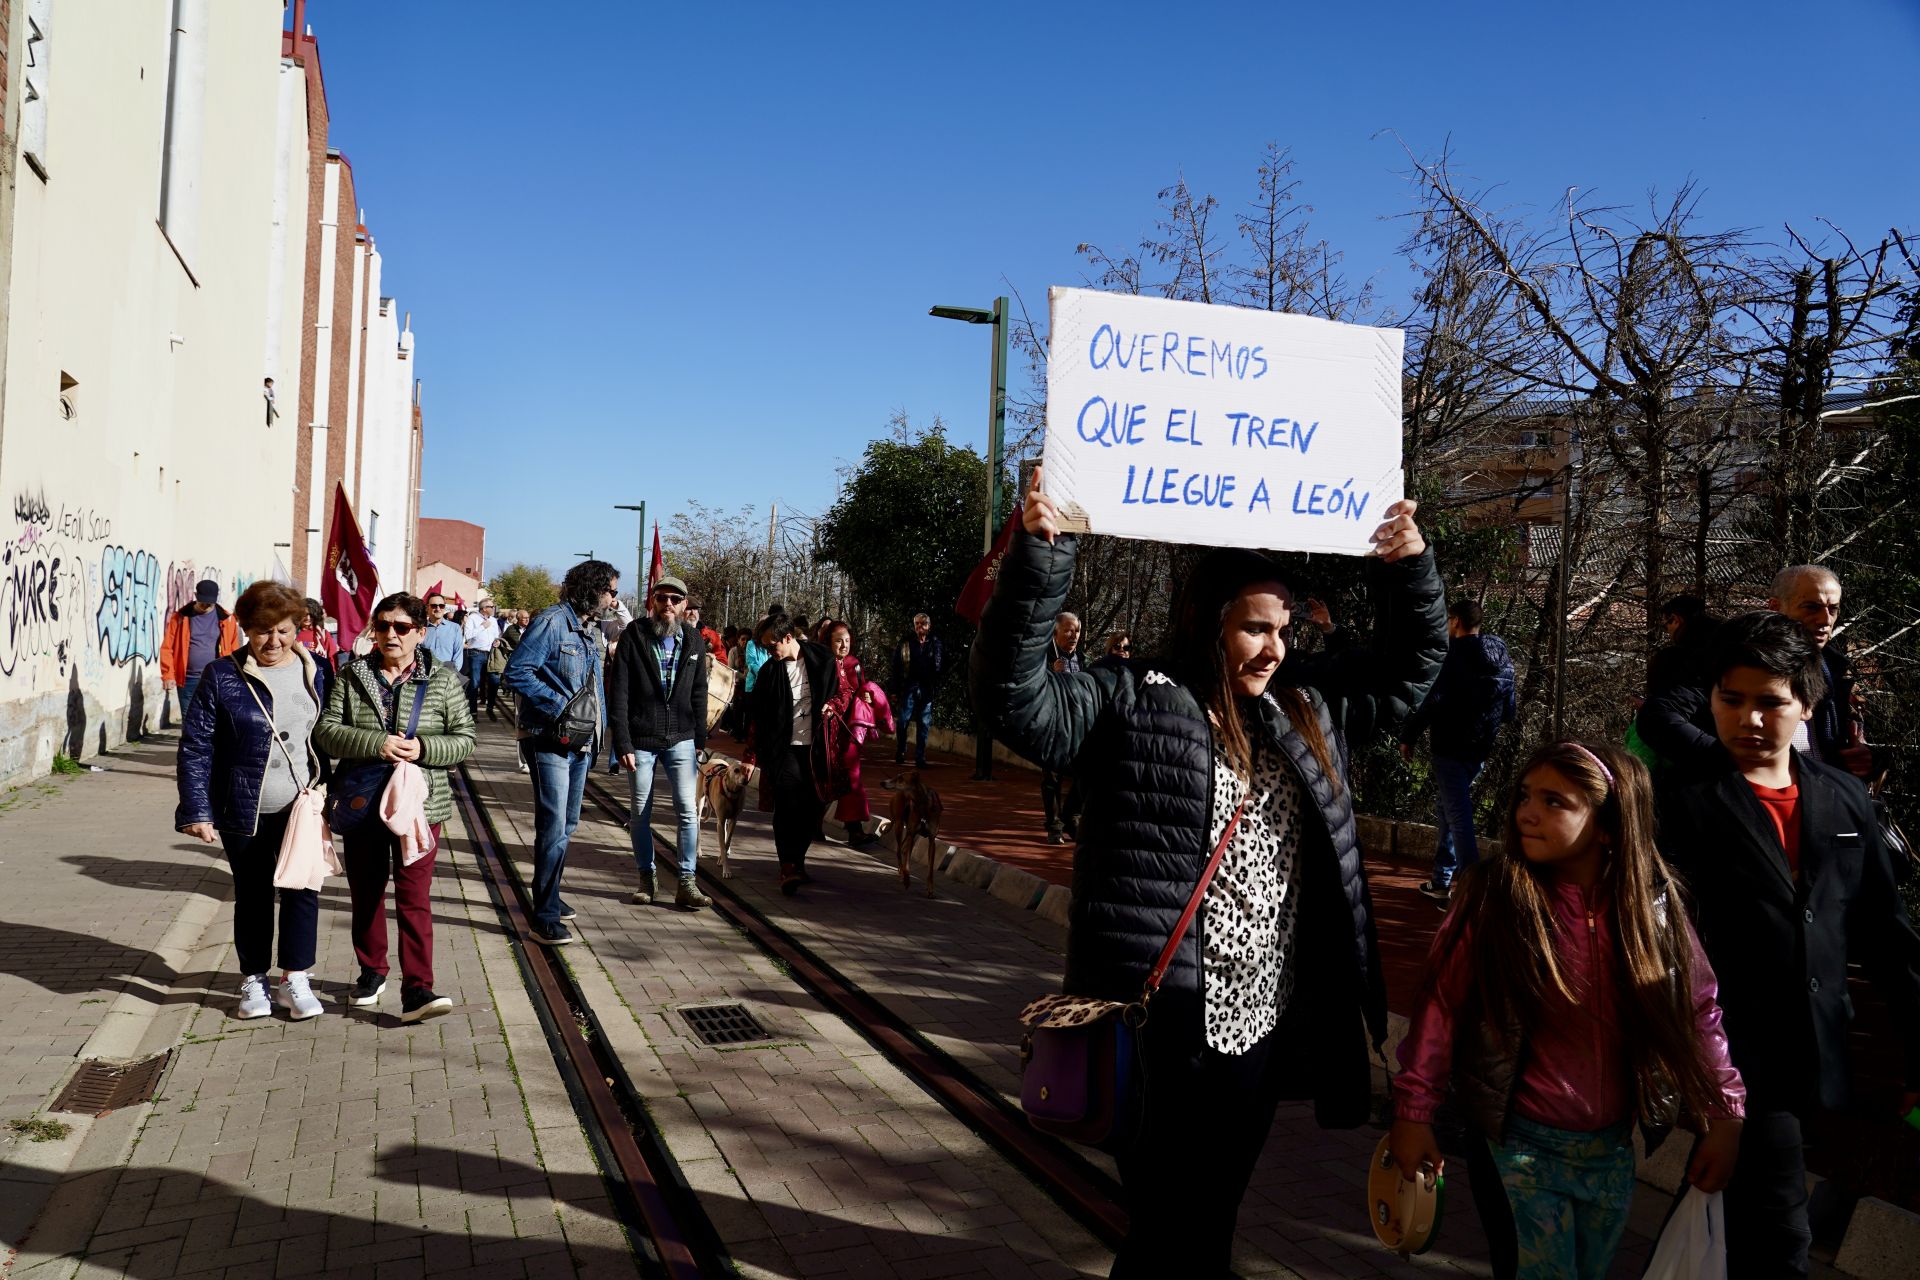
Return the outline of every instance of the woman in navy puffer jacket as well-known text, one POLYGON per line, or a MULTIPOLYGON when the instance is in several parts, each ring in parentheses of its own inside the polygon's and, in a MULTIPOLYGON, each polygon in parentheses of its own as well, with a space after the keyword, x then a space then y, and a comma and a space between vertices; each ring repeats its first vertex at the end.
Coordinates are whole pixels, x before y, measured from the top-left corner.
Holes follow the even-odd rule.
POLYGON ((1073 579, 1076 550, 1037 481, 1005 560, 971 655, 973 696, 999 738, 1047 769, 1071 769, 1088 794, 1075 862, 1064 990, 1071 995, 1134 1003, 1236 811, 1219 867, 1141 1027, 1139 1136, 1117 1155, 1130 1226, 1112 1277, 1227 1276, 1237 1211, 1282 1098, 1313 1098, 1321 1125, 1352 1127, 1368 1119, 1368 1042, 1380 1047, 1386 1033, 1384 990, 1345 766, 1347 745, 1390 731, 1428 691, 1446 649, 1441 583, 1408 502, 1395 505, 1374 537, 1371 590, 1377 618, 1371 644, 1307 663, 1286 654, 1293 599, 1274 561, 1248 550, 1210 552, 1179 590, 1164 659, 1098 665, 1075 674, 1048 671, 1045 646, 1073 579))
MULTIPOLYGON (((245 647, 208 665, 184 714, 176 770, 179 798, 174 829, 225 847, 235 886, 234 942, 243 978, 235 1017, 254 1018, 271 1013, 265 980, 274 938, 275 889, 271 881, 291 808, 299 792, 322 776, 325 763, 309 742, 331 679, 327 664, 315 661, 297 641, 298 628, 308 619, 305 597, 288 587, 269 581, 252 584, 235 604, 235 616, 246 637, 245 647)), ((317 891, 280 889, 278 958, 284 973, 278 1000, 296 1021, 322 1012, 307 975, 315 957, 318 903, 317 891)))

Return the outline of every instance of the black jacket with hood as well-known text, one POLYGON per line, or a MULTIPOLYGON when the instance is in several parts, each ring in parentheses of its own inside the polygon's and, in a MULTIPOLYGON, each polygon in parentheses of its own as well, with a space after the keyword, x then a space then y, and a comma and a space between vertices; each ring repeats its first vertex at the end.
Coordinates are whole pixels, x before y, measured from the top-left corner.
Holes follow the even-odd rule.
POLYGON ((1497 636, 1473 634, 1450 639, 1444 663, 1429 693, 1403 727, 1402 738, 1410 742, 1430 727, 1433 753, 1450 759, 1478 762, 1489 756, 1500 728, 1517 717, 1514 672, 1505 642, 1497 636))
MULTIPOLYGON (((1124 1002, 1136 999, 1210 855, 1214 747, 1207 714, 1191 691, 1150 661, 1138 660, 1066 674, 1048 670, 1047 645, 1073 576, 1077 540, 1064 535, 1051 544, 1021 532, 1005 557, 971 657, 972 696, 997 736, 1044 768, 1075 773, 1088 793, 1074 871, 1065 991, 1124 1002)), ((1328 777, 1276 701, 1269 697, 1244 703, 1250 732, 1279 747, 1312 798, 1302 842, 1296 988, 1288 1016, 1303 1019, 1309 1048, 1289 1052, 1288 1096, 1312 1096, 1322 1125, 1351 1127, 1366 1120, 1370 1093, 1366 1042, 1385 1039, 1385 1002, 1371 907, 1347 782, 1328 777)), ((1380 624, 1371 653, 1357 646, 1313 663, 1289 658, 1274 679, 1302 686, 1336 757, 1352 742, 1389 731, 1425 696, 1443 657, 1444 619, 1441 584, 1430 552, 1392 565, 1371 565, 1380 624)), ((1207 925, 1204 905, 1152 1003, 1153 1024, 1198 1042, 1202 1033, 1201 940, 1207 925)))

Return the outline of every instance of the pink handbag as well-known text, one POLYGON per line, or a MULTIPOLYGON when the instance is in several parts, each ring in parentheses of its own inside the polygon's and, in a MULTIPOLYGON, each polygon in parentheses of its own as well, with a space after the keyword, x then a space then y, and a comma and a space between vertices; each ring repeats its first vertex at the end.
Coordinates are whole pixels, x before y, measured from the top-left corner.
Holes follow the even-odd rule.
MULTIPOLYGON (((344 867, 335 849, 325 815, 327 794, 324 785, 311 785, 299 792, 288 811, 288 819, 276 862, 273 883, 276 888, 319 890, 327 876, 344 874, 344 867)), ((249 680, 247 687, 263 714, 271 721, 271 716, 249 680)), ((275 740, 295 775, 291 754, 284 741, 276 736, 275 740)))

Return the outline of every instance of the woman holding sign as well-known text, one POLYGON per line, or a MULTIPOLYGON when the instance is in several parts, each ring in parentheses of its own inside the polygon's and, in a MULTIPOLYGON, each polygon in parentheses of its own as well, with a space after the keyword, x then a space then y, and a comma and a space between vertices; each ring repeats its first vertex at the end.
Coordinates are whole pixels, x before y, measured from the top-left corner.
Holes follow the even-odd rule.
POLYGON ((1072 581, 1076 551, 1036 473, 1019 535, 1009 549, 971 657, 974 696, 996 735, 1047 769, 1072 769, 1088 791, 1075 870, 1065 992, 1135 1003, 1210 863, 1216 867, 1140 1030, 1145 1089, 1139 1132, 1118 1158, 1131 1226, 1112 1276, 1227 1275, 1237 1211, 1281 1098, 1312 1098, 1323 1127, 1353 1127, 1367 1121, 1372 1097, 1368 1044, 1384 1044, 1387 1010, 1344 759, 1355 744, 1388 732, 1425 697, 1447 649, 1442 585, 1409 501, 1393 505, 1372 538, 1370 577, 1379 626, 1371 642, 1309 664, 1286 653, 1294 599, 1275 562, 1256 551, 1221 549, 1208 555, 1179 591, 1164 660, 1099 665, 1071 675, 1047 669, 1045 647, 1072 581))

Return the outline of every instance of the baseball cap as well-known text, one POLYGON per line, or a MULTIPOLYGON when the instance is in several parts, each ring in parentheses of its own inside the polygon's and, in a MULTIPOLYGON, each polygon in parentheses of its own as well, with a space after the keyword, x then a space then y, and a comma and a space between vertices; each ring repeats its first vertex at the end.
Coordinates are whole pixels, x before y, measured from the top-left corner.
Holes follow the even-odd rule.
POLYGON ((220 586, 215 580, 201 580, 195 586, 195 597, 198 602, 217 603, 220 595, 220 586))
POLYGON ((684 580, 676 576, 667 575, 660 578, 655 584, 653 590, 657 592, 663 588, 673 590, 684 596, 691 594, 684 580))

